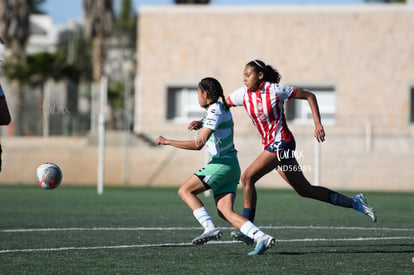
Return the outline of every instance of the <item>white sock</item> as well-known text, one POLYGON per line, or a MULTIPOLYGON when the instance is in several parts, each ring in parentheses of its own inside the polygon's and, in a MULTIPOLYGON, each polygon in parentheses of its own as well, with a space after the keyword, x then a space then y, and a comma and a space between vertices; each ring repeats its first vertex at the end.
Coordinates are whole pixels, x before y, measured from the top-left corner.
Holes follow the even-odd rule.
POLYGON ((243 234, 255 240, 256 240, 263 236, 265 234, 261 230, 250 221, 246 221, 241 227, 240 230, 243 234))
POLYGON ((198 221, 203 227, 205 229, 204 232, 208 232, 214 230, 216 227, 212 219, 208 213, 205 207, 202 207, 193 211, 193 214, 198 221))

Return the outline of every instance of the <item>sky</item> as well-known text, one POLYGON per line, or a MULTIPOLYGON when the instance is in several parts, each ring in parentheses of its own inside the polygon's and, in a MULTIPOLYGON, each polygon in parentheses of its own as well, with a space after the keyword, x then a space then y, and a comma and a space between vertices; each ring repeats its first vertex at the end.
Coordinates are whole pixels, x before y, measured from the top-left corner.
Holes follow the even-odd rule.
MULTIPOLYGON (((55 25, 63 25, 72 20, 81 20, 83 17, 82 0, 46 0, 41 9, 51 16, 55 25)), ((210 0, 210 5, 277 5, 300 4, 351 4, 360 4, 364 2, 363 0, 290 0, 292 1, 286 0, 210 0)), ((138 10, 141 5, 173 5, 174 0, 133 0, 135 9, 138 10)), ((119 4, 122 0, 114 0, 115 5, 119 4)))

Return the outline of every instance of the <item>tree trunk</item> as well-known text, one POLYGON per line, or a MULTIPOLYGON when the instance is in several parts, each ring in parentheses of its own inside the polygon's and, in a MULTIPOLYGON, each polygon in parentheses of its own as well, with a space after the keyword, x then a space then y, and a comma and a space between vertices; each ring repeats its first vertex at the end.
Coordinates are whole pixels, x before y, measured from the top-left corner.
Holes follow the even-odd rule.
POLYGON ((21 135, 24 133, 23 122, 23 118, 21 110, 22 110, 21 104, 22 100, 21 86, 19 81, 17 80, 12 80, 11 83, 11 91, 10 91, 13 95, 13 100, 14 100, 12 120, 13 130, 13 135, 21 135))
POLYGON ((94 82, 97 82, 101 80, 103 69, 103 62, 104 58, 103 49, 103 37, 102 35, 98 35, 93 38, 92 43, 92 58, 93 74, 93 78, 94 82))
MULTIPOLYGON (((19 80, 12 80, 11 87, 13 95, 14 101, 14 111, 13 118, 14 116, 13 123, 13 129, 14 135, 21 135, 24 133, 23 120, 22 111, 22 107, 23 95, 21 91, 21 84, 19 80)), ((11 61, 15 64, 19 63, 22 55, 22 50, 17 40, 12 40, 10 45, 11 53, 11 61)))
POLYGON ((43 137, 48 137, 49 135, 49 116, 53 109, 54 109, 53 106, 50 106, 50 102, 49 97, 50 99, 49 89, 48 85, 46 83, 42 83, 41 86, 41 100, 41 111, 40 115, 42 123, 42 133, 43 137))
POLYGON ((96 35, 92 40, 92 59, 93 77, 92 92, 91 105, 92 103, 91 110, 91 133, 97 133, 98 129, 98 123, 99 97, 99 93, 100 89, 103 66, 104 55, 103 52, 103 35, 96 35))

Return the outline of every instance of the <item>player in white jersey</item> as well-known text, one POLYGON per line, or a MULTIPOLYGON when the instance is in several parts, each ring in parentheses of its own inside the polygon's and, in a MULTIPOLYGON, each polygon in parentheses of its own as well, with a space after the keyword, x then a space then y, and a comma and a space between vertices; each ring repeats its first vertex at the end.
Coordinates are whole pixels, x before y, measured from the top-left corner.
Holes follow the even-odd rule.
MULTIPOLYGON (((295 140, 287 125, 284 110, 284 101, 291 99, 300 99, 308 101, 313 117, 315 128, 314 135, 318 142, 324 142, 325 134, 321 121, 316 96, 309 91, 279 84, 281 76, 274 68, 260 60, 254 60, 246 64, 243 75, 244 85, 229 95, 227 100, 231 106, 243 106, 253 122, 261 136, 264 150, 250 165, 242 175, 241 180, 243 185, 244 201, 243 216, 254 222, 257 198, 255 183, 262 177, 276 168, 282 176, 295 190, 301 196, 314 199, 335 205, 354 209, 368 216, 375 222, 376 216, 372 208, 367 203, 363 193, 351 198, 324 187, 311 185, 302 173, 301 167, 292 153, 295 149, 295 140)), ((238 232, 231 233, 235 239, 240 239, 252 243, 249 239, 238 232)))
POLYGON ((194 216, 203 227, 204 231, 201 235, 193 239, 192 243, 198 245, 213 240, 219 240, 222 236, 222 232, 216 226, 207 210, 197 195, 212 188, 219 216, 225 219, 241 232, 256 242, 256 247, 247 255, 260 255, 275 244, 275 239, 262 231, 246 218, 233 211, 233 206, 241 173, 236 150, 233 141, 233 121, 231 113, 226 103, 220 83, 215 78, 203 78, 198 85, 198 97, 200 106, 206 109, 206 114, 199 128, 189 126, 190 130, 202 128, 196 140, 173 140, 160 136, 156 138, 156 143, 160 145, 169 145, 177 148, 191 150, 201 150, 205 144, 208 149, 211 159, 209 163, 189 177, 179 189, 178 194, 193 212, 194 216))

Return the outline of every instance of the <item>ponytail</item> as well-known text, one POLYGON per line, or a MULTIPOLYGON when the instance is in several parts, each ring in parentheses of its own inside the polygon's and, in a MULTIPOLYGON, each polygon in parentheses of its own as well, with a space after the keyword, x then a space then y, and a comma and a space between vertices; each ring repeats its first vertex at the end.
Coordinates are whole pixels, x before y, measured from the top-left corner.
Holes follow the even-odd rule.
POLYGON ((252 61, 251 61, 245 65, 248 66, 253 67, 256 73, 263 72, 264 76, 264 81, 275 83, 279 83, 281 79, 281 76, 277 70, 275 69, 270 65, 266 65, 263 61, 257 59, 252 61))
POLYGON ((226 111, 229 110, 230 106, 227 102, 224 95, 222 93, 221 97, 224 104, 225 109, 226 111))
POLYGON ((217 102, 219 98, 222 98, 225 108, 227 111, 229 108, 229 106, 226 101, 221 84, 220 83, 217 79, 210 77, 206 77, 201 80, 198 85, 201 90, 207 93, 207 94, 211 99, 213 103, 217 102))

